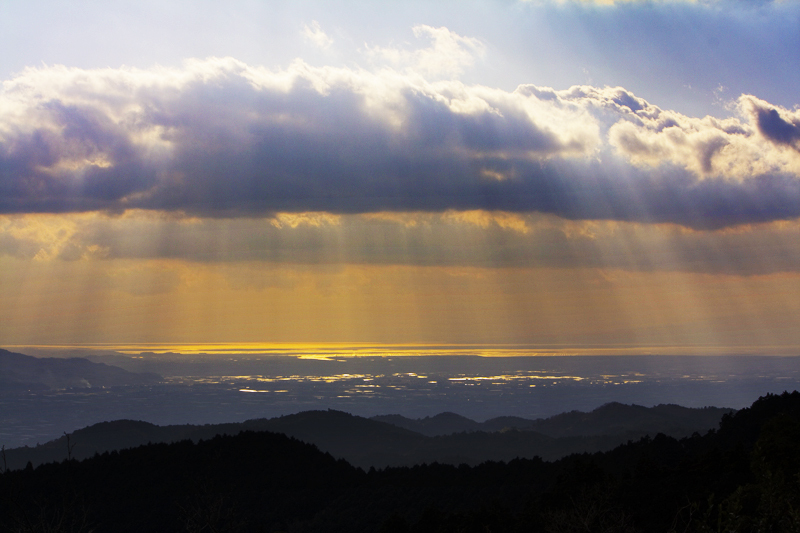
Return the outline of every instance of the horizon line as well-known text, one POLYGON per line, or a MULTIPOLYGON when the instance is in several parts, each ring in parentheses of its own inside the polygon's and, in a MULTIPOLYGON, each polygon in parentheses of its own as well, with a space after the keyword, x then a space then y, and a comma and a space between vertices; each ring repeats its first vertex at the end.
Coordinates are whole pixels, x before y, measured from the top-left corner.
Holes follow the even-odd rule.
POLYGON ((170 354, 193 355, 237 355, 292 356, 302 358, 363 357, 463 356, 500 357, 582 356, 602 355, 606 356, 625 355, 652 356, 689 355, 748 355, 793 356, 800 355, 800 345, 741 345, 681 344, 630 344, 617 343, 613 344, 499 343, 429 343, 333 342, 230 342, 196 343, 174 342, 170 343, 86 343, 18 344, 0 345, 5 348, 60 352, 69 351, 112 352, 122 355, 166 355, 170 354))

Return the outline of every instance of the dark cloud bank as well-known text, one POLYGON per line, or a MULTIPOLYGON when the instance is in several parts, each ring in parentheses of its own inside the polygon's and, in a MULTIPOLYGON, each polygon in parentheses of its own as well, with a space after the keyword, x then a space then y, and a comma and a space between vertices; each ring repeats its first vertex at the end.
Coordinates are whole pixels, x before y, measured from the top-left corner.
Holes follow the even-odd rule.
POLYGON ((342 69, 314 69, 299 62, 284 73, 253 69, 232 59, 190 62, 182 71, 83 71, 60 68, 30 70, 7 83, 0 97, 5 110, 0 117, 0 209, 3 213, 104 211, 119 212, 132 208, 174 211, 213 217, 266 215, 276 212, 323 211, 337 213, 392 211, 496 210, 521 213, 540 212, 572 219, 671 222, 700 229, 800 217, 800 115, 751 97, 740 99, 740 115, 723 126, 661 110, 621 89, 574 88, 566 92, 523 87, 512 93, 453 82, 430 84, 395 72, 373 73, 342 69), (748 167, 747 155, 718 166, 715 159, 738 148, 736 143, 750 143, 755 153, 770 152, 748 167), (680 145, 674 134, 688 132, 710 140, 680 145), (632 132, 611 144, 608 131, 622 124, 632 132))

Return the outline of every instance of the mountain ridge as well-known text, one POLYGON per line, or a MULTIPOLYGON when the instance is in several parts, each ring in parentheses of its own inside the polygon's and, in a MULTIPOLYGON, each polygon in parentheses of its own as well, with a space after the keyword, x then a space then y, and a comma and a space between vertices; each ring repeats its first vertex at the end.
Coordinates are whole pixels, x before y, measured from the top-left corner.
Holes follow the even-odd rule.
POLYGON ((615 402, 609 402, 589 412, 575 410, 540 419, 528 419, 514 416, 496 417, 480 423, 453 413, 441 413, 432 417, 411 419, 398 414, 372 416, 372 420, 387 422, 432 437, 467 431, 482 431, 493 432, 511 429, 535 431, 552 437, 570 437, 612 434, 633 431, 659 432, 678 437, 688 436, 702 428, 715 426, 721 417, 734 409, 714 407, 690 408, 672 404, 661 404, 651 407, 615 402), (439 424, 443 419, 446 424, 439 424))
POLYGON ((91 361, 85 358, 74 357, 70 358, 35 357, 0 349, 0 391, 49 390, 80 388, 107 387, 125 385, 142 385, 153 384, 163 380, 161 376, 151 372, 135 373, 118 367, 91 361))
MULTIPOLYGON (((700 409, 680 408, 679 414, 702 414, 696 421, 685 421, 682 426, 665 424, 660 428, 651 424, 637 430, 631 425, 611 432, 599 422, 593 422, 594 433, 561 430, 552 422, 546 428, 551 434, 536 430, 504 426, 498 430, 473 429, 493 427, 453 413, 444 413, 419 420, 444 422, 454 432, 448 434, 428 435, 372 417, 366 418, 335 410, 313 410, 267 419, 252 419, 242 422, 199 425, 188 424, 160 426, 143 421, 119 420, 94 424, 35 447, 12 448, 5 451, 9 468, 22 468, 30 461, 32 465, 61 461, 68 456, 83 460, 97 453, 136 447, 147 443, 209 440, 217 435, 235 435, 243 431, 266 431, 280 433, 314 445, 321 450, 361 468, 411 465, 425 463, 464 464, 476 465, 488 460, 506 461, 519 457, 540 457, 546 460, 555 460, 570 454, 604 451, 631 440, 663 433, 677 438, 714 429, 724 414, 734 411, 722 408, 707 408, 713 411, 704 412, 700 409), (712 424, 708 422, 708 413, 718 413, 712 424)), ((614 412, 620 417, 632 407, 619 404, 610 408, 599 408, 589 413, 571 412, 566 420, 571 423, 580 418, 591 421, 598 411, 606 420, 614 412)), ((636 411, 647 413, 657 408, 633 406, 636 411)), ((542 421, 561 420, 559 415, 542 421)), ((397 415, 386 415, 397 421, 397 415)))

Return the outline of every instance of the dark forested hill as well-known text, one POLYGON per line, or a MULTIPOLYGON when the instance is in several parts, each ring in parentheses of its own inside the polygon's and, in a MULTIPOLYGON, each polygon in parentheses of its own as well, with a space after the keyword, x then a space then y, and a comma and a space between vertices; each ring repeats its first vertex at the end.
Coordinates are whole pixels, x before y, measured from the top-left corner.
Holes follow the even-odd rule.
POLYGON ((248 432, 194 443, 190 441, 144 446, 129 450, 98 455, 79 463, 73 460, 5 472, 0 477, 0 531, 82 531, 111 532, 142 531, 387 532, 555 532, 588 531, 626 532, 799 531, 800 487, 800 392, 762 397, 749 408, 724 417, 719 430, 678 440, 661 434, 624 444, 609 452, 572 455, 554 462, 531 459, 484 463, 475 467, 434 464, 363 471, 290 437, 267 432, 248 432))
POLYGON ((314 444, 320 449, 359 467, 411 466, 422 463, 468 464, 476 465, 488 460, 507 461, 516 458, 540 457, 552 461, 573 453, 604 451, 646 435, 663 434, 680 437, 717 428, 722 415, 732 411, 718 408, 691 409, 675 406, 659 406, 651 408, 618 404, 609 404, 589 413, 573 412, 542 420, 531 420, 509 417, 479 423, 452 413, 446 413, 415 421, 395 415, 368 419, 333 410, 311 411, 269 419, 254 419, 242 423, 160 426, 138 421, 122 420, 97 424, 77 431, 61 438, 36 447, 7 450, 7 460, 10 468, 22 468, 29 461, 34 465, 63 460, 68 454, 77 459, 89 458, 96 453, 134 447, 149 443, 209 439, 219 434, 234 435, 244 430, 277 432, 314 444))
POLYGON ((498 417, 480 423, 453 413, 444 413, 431 417, 411 419, 398 415, 378 415, 370 419, 388 423, 429 436, 438 436, 467 431, 482 431, 493 432, 507 429, 528 430, 552 437, 573 437, 635 433, 639 436, 662 433, 675 437, 688 436, 695 432, 703 433, 709 429, 716 428, 722 416, 734 410, 716 407, 689 408, 671 404, 648 407, 611 402, 589 412, 572 411, 544 419, 533 420, 517 417, 498 417))
POLYGON ((354 464, 365 468, 406 463, 409 452, 423 446, 427 438, 419 434, 390 425, 341 412, 331 411, 311 411, 270 419, 257 419, 239 423, 199 425, 181 425, 159 426, 141 421, 121 420, 96 424, 35 447, 25 447, 6 450, 6 460, 10 469, 23 468, 29 461, 35 466, 49 462, 65 460, 68 455, 79 460, 90 457, 97 453, 130 448, 150 443, 169 443, 184 440, 197 441, 210 439, 218 435, 235 435, 243 431, 268 431, 285 434, 315 445, 338 458, 346 458, 354 464))
POLYGON ((51 389, 84 388, 147 384, 156 383, 162 379, 159 375, 151 373, 135 373, 101 363, 97 363, 81 358, 37 358, 0 349, 0 391, 46 390, 51 389))
POLYGON ((300 523, 320 513, 340 492, 350 490, 363 476, 363 472, 320 452, 314 447, 278 434, 262 432, 244 432, 234 437, 218 437, 195 444, 189 441, 167 444, 156 444, 96 456, 81 462, 50 463, 33 470, 11 472, 1 477, 0 501, 5 506, 0 523, 11 530, 36 531, 217 531, 252 527, 257 523, 266 523, 280 530, 287 521, 300 523), (63 528, 47 529, 55 523, 63 523, 63 528))

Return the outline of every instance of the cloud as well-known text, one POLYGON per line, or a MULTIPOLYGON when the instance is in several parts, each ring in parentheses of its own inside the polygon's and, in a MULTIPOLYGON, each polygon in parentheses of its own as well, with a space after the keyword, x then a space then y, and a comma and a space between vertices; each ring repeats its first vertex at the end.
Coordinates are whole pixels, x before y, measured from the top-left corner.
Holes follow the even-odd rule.
POLYGON ((175 263, 331 265, 358 264, 500 268, 597 268, 623 271, 668 272, 672 271, 732 275, 765 275, 800 271, 800 226, 794 222, 774 222, 713 231, 695 231, 671 224, 646 224, 609 221, 572 221, 551 215, 477 211, 414 212, 332 216, 326 213, 279 213, 267 218, 200 219, 173 217, 146 211, 130 211, 124 215, 111 217, 100 214, 46 215, 17 215, 0 217, 0 259, 4 256, 37 263, 82 262, 100 259, 109 264, 127 261, 168 261, 175 263))
POLYGON ((736 118, 721 120, 709 116, 702 118, 687 117, 674 112, 666 111, 653 107, 646 113, 638 112, 628 120, 615 123, 609 130, 609 143, 636 165, 651 167, 658 167, 668 162, 681 166, 702 179, 736 180, 741 181, 757 176, 774 175, 800 175, 800 154, 791 154, 776 144, 792 144, 785 131, 792 128, 791 124, 783 123, 774 107, 767 111, 749 112, 752 96, 744 95, 740 98, 740 108, 745 109, 750 121, 743 122, 736 118), (766 113, 774 113, 783 128, 775 120, 762 117, 766 113), (770 122, 769 130, 765 130, 765 120, 770 122))
POLYGON ((318 21, 313 20, 311 26, 305 25, 301 35, 305 38, 319 48, 324 50, 330 48, 333 43, 333 39, 326 34, 322 29, 318 21))
MULTIPOLYGON (((746 95, 739 100, 739 115, 724 119, 688 117, 656 106, 622 88, 578 86, 561 91, 526 84, 512 92, 448 80, 430 81, 412 72, 310 66, 300 60, 279 72, 248 65, 230 58, 187 61, 182 68, 84 70, 64 67, 29 69, 4 84, 0 99, 0 212, 11 213, 152 210, 202 217, 258 217, 281 213, 349 213, 474 211, 539 212, 576 220, 591 219, 679 224, 700 229, 800 217, 800 153, 796 150, 798 114, 746 95)), ((436 39, 455 39, 448 33, 437 33, 436 39)))
POLYGON ((445 27, 436 28, 426 25, 418 25, 413 28, 414 36, 418 38, 426 37, 431 40, 431 47, 414 50, 388 47, 376 47, 366 46, 365 54, 373 61, 379 63, 386 63, 395 68, 404 69, 409 72, 430 76, 456 77, 466 69, 474 64, 476 57, 481 57, 485 51, 485 46, 479 39, 461 36, 445 27))
POLYGON ((740 108, 747 114, 763 136, 773 143, 790 147, 800 152, 800 110, 790 111, 779 106, 774 106, 760 99, 748 95, 740 98, 739 103, 740 108))

